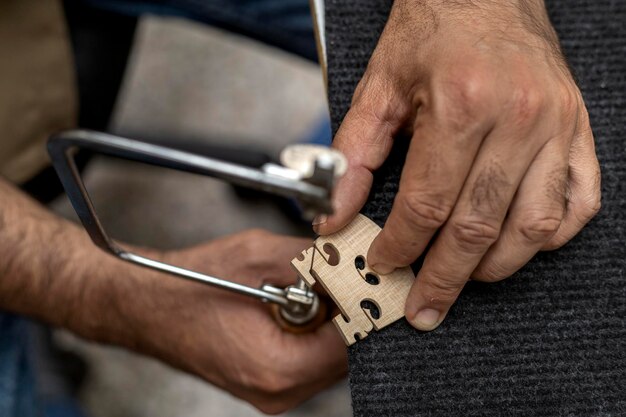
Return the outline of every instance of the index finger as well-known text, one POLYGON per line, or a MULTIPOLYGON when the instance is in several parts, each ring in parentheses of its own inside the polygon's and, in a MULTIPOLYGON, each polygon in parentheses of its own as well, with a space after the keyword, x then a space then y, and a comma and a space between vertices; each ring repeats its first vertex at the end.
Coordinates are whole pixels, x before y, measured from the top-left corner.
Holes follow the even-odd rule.
POLYGON ((326 235, 336 232, 345 226, 356 216, 367 200, 373 181, 373 172, 381 166, 389 154, 393 143, 393 138, 404 122, 409 112, 407 104, 388 80, 384 80, 367 73, 357 87, 351 108, 346 115, 334 139, 332 146, 343 153, 348 163, 348 171, 339 181, 333 194, 333 205, 334 213, 330 216, 320 215, 313 222, 313 228, 317 234, 326 235))

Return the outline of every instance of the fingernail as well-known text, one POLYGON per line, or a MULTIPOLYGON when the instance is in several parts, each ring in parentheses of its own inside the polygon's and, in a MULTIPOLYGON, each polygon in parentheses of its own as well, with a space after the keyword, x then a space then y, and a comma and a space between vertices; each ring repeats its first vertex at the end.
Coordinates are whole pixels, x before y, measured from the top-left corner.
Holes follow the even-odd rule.
POLYGON ((419 330, 429 331, 434 329, 438 326, 440 317, 440 313, 436 310, 430 308, 426 308, 421 310, 417 313, 411 323, 419 330))
POLYGON ((328 216, 325 214, 320 214, 313 219, 312 224, 313 226, 317 226, 323 224, 324 224, 327 222, 328 216))
POLYGON ((383 275, 392 273, 395 269, 396 268, 392 266, 387 264, 381 263, 377 263, 379 264, 372 265, 371 268, 376 272, 383 275))

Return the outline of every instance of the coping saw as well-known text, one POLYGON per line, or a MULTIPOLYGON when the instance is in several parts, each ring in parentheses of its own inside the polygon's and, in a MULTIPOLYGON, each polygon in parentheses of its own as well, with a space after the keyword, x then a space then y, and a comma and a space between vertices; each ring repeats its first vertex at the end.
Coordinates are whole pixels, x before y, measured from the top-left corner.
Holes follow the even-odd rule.
POLYGON ((217 178, 233 184, 296 199, 300 203, 305 217, 313 218, 316 214, 332 214, 331 195, 336 180, 345 173, 347 166, 346 158, 338 151, 321 146, 309 145, 293 145, 285 148, 281 154, 281 165, 269 163, 258 169, 168 147, 125 138, 109 134, 86 130, 68 130, 52 136, 47 145, 52 162, 73 207, 93 242, 101 249, 125 261, 161 272, 253 297, 276 305, 280 324, 296 333, 319 319, 323 306, 317 294, 301 279, 286 288, 281 288, 266 284, 256 288, 144 257, 121 248, 107 235, 98 218, 74 159, 75 154, 81 150, 217 178))

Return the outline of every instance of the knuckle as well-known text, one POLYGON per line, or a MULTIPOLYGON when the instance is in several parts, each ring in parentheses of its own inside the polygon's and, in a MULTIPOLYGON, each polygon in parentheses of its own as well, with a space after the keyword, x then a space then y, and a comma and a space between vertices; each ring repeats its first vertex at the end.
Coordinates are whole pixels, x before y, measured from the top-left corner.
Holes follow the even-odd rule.
POLYGON ((584 224, 596 216, 601 209, 601 199, 599 194, 590 197, 584 200, 577 211, 578 213, 578 220, 584 224))
POLYGON ((580 98, 579 108, 576 109, 579 111, 578 116, 578 122, 580 135, 588 137, 591 141, 593 146, 593 132, 591 127, 589 113, 583 101, 582 103, 582 98, 580 98))
POLYGON ((396 124, 404 120, 409 111, 409 106, 393 83, 383 77, 376 75, 372 75, 370 71, 362 80, 358 85, 352 100, 351 109, 357 120, 362 120, 369 123, 385 124, 384 123, 396 124))
POLYGON ((588 212, 592 218, 600 211, 602 206, 601 185, 601 173, 598 165, 593 175, 593 179, 591 187, 592 191, 590 192, 590 196, 587 200, 588 212))
POLYGON ((562 114, 566 121, 570 121, 575 120, 581 115, 580 108, 580 100, 578 94, 574 91, 572 91, 572 86, 566 85, 560 89, 559 94, 559 98, 562 111, 562 114))
POLYGON ((442 197, 436 196, 429 197, 426 193, 407 193, 400 196, 400 201, 404 209, 403 211, 408 214, 410 222, 416 226, 423 229, 436 229, 442 226, 447 220, 452 210, 452 204, 446 199, 442 197))
POLYGON ((262 265, 266 260, 267 247, 271 246, 269 242, 274 234, 262 229, 251 229, 241 233, 241 239, 237 241, 232 249, 233 253, 236 253, 239 259, 245 260, 246 264, 252 268, 262 265))
POLYGON ((546 251, 550 251, 558 249, 565 245, 568 241, 569 240, 567 236, 558 232, 542 247, 542 250, 546 251))
POLYGON ((546 102, 546 94, 534 86, 523 85, 519 85, 510 93, 510 102, 511 116, 516 125, 526 125, 533 122, 543 110, 546 102))
POLYGON ((292 388, 293 384, 289 379, 282 375, 270 372, 267 372, 262 375, 256 377, 252 379, 253 389, 267 396, 274 397, 283 395, 292 388))
POLYGON ((510 274, 501 264, 495 261, 488 261, 481 265, 473 272, 472 277, 476 280, 484 282, 497 282, 507 278, 510 274))
POLYGON ((453 131, 465 131, 469 128, 481 124, 489 107, 491 100, 490 86, 486 81, 484 75, 475 72, 471 72, 457 79, 446 82, 443 89, 445 109, 442 112, 445 116, 447 124, 451 127, 453 131))
POLYGON ((255 229, 250 229, 244 232, 245 241, 247 246, 255 246, 259 242, 268 238, 272 234, 264 229, 257 228, 253 228, 255 229))
POLYGON ((259 250, 264 244, 266 240, 270 237, 271 233, 268 232, 262 229, 251 229, 243 232, 241 247, 242 250, 245 255, 250 256, 256 254, 259 250))
POLYGON ((551 215, 547 213, 537 212, 532 211, 521 217, 516 226, 516 228, 521 236, 528 242, 543 242, 551 238, 556 233, 560 226, 562 221, 561 217, 551 215))
POLYGON ((276 415, 281 414, 289 410, 289 406, 283 402, 270 399, 271 400, 266 400, 256 401, 252 403, 258 410, 265 414, 270 415, 276 415))
POLYGON ((599 168, 594 172, 592 180, 584 193, 573 199, 570 204, 578 222, 582 225, 586 224, 590 220, 598 214, 602 207, 601 194, 601 187, 600 183, 601 179, 599 168))
POLYGON ((486 77, 482 72, 475 70, 467 71, 462 77, 455 77, 455 80, 449 83, 452 96, 458 102, 473 105, 474 107, 479 106, 485 101, 487 94, 491 86, 486 77))
POLYGON ((451 222, 450 227, 452 236, 456 243, 462 251, 472 254, 479 254, 484 252, 496 241, 499 236, 500 230, 500 226, 483 219, 469 218, 463 219, 456 219, 451 222))
POLYGON ((456 300, 461 289, 458 282, 446 275, 431 273, 430 277, 422 283, 422 296, 432 304, 439 304, 450 305, 456 300))
POLYGON ((587 207, 590 218, 594 217, 600 212, 602 205, 600 194, 599 193, 591 200, 593 201, 589 202, 587 207))
MULTIPOLYGON (((290 398, 288 394, 295 386, 293 378, 289 377, 288 372, 278 370, 274 367, 268 368, 267 363, 261 363, 259 359, 257 363, 247 367, 235 367, 237 385, 245 392, 248 393, 245 399, 258 409, 267 414, 278 414, 286 411, 290 408, 291 404, 290 398)), ((270 363, 281 363, 272 360, 270 363)))

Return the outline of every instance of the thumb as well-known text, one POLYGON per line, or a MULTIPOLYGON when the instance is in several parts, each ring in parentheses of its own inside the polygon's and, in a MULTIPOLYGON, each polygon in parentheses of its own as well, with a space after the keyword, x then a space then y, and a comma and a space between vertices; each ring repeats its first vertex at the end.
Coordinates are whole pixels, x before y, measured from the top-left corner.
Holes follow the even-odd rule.
POLYGON ((394 135, 398 132, 406 119, 408 108, 388 83, 372 82, 366 73, 356 90, 351 107, 346 115, 334 139, 332 147, 342 152, 348 161, 347 172, 338 182, 333 195, 333 205, 334 213, 330 215, 320 215, 312 222, 316 234, 325 235, 336 232, 345 226, 356 216, 367 200, 373 181, 373 172, 381 166, 389 154, 391 149, 394 135))

